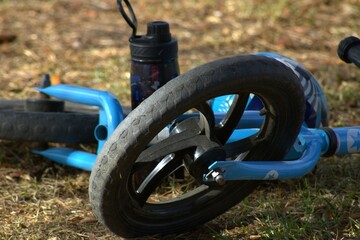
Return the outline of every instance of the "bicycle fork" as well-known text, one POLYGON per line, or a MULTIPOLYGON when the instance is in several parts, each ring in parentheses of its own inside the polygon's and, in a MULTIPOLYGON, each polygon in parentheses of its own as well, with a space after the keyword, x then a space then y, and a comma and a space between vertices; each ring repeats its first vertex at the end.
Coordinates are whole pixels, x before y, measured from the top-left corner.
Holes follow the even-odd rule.
MULTIPOLYGON (((353 127, 314 129, 302 128, 298 137, 290 152, 284 160, 280 161, 216 161, 208 168, 209 172, 202 177, 205 183, 217 182, 219 184, 223 184, 227 181, 242 180, 266 180, 287 179, 298 178, 310 172, 315 166, 321 156, 327 157, 334 155, 342 156, 348 154, 360 153, 360 126, 353 127), (292 160, 292 156, 300 155, 298 159, 292 160)), ((239 139, 244 133, 237 129, 234 134, 238 134, 233 139, 239 139)), ((249 133, 244 134, 249 136, 249 133)))

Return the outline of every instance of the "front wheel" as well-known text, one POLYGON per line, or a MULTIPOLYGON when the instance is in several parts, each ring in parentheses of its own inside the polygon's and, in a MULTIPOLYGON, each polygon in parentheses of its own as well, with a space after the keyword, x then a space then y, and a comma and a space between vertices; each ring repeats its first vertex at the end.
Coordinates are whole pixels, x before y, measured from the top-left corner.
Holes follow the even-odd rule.
POLYGON ((98 157, 91 174, 89 192, 92 208, 99 221, 115 233, 124 237, 131 237, 158 234, 168 234, 188 231, 218 216, 242 200, 258 186, 259 181, 240 181, 228 182, 223 185, 204 185, 201 180, 209 165, 214 161, 235 159, 243 161, 272 160, 282 159, 295 141, 303 120, 305 104, 304 93, 297 77, 289 68, 276 60, 259 56, 236 56, 208 63, 194 69, 172 80, 153 94, 131 113, 118 127, 106 143, 98 157), (257 95, 265 107, 260 112, 264 117, 263 124, 256 134, 228 144, 229 139, 244 111, 249 94, 257 95), (226 94, 235 94, 236 96, 223 120, 216 122, 213 112, 208 104, 209 100, 226 94), (181 179, 174 177, 178 171, 184 173, 181 179))

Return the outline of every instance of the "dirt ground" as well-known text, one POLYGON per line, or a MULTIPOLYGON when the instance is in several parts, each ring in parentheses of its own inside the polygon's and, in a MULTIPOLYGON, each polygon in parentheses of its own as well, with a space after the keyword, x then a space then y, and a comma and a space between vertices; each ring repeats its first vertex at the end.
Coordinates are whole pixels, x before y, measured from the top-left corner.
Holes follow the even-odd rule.
MULTIPOLYGON (((336 53, 337 45, 341 39, 349 35, 360 35, 360 2, 356 0, 335 1, 329 0, 299 1, 288 0, 278 1, 239 1, 233 0, 215 1, 203 0, 179 1, 133 0, 132 5, 137 14, 140 35, 144 33, 147 21, 162 20, 170 23, 172 34, 179 40, 179 62, 182 72, 206 62, 227 56, 264 51, 276 52, 292 58, 301 63, 314 74, 326 93, 330 109, 332 126, 360 125, 360 70, 339 60, 336 53)), ((38 96, 34 88, 38 85, 43 73, 49 73, 61 82, 111 91, 117 96, 122 104, 129 105, 129 90, 130 62, 128 42, 131 30, 119 14, 115 0, 44 0, 22 1, 0 0, 0 97, 11 99, 38 96)), ((172 237, 176 239, 311 239, 360 239, 360 207, 359 198, 360 174, 359 155, 349 158, 339 158, 322 161, 318 172, 304 180, 283 182, 261 189, 245 203, 253 209, 247 213, 249 218, 235 221, 243 204, 194 232, 172 237), (330 201, 334 208, 340 209, 338 216, 329 217, 330 224, 308 226, 305 231, 295 231, 288 235, 279 227, 279 235, 271 235, 276 228, 269 224, 257 206, 251 205, 252 200, 274 199, 286 210, 292 209, 299 214, 296 201, 304 191, 304 184, 309 187, 319 184, 320 188, 310 187, 310 195, 316 195, 316 191, 331 193, 350 205, 337 205, 330 201), (349 182, 339 185, 339 178, 349 182), (329 177, 335 174, 340 174, 336 180, 329 177)), ((97 222, 92 213, 87 194, 89 173, 51 163, 32 154, 33 144, 0 141, 0 239, 117 239, 97 222)), ((327 219, 327 212, 320 207, 315 212, 327 219)))

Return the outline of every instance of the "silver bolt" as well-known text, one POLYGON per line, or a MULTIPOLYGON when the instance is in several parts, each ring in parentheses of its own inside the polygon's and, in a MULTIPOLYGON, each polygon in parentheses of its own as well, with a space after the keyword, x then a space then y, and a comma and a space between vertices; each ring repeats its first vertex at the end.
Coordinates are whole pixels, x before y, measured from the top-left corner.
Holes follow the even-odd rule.
POLYGON ((220 173, 218 173, 218 175, 214 178, 216 179, 214 179, 216 183, 220 185, 224 185, 226 182, 224 178, 224 175, 220 173))

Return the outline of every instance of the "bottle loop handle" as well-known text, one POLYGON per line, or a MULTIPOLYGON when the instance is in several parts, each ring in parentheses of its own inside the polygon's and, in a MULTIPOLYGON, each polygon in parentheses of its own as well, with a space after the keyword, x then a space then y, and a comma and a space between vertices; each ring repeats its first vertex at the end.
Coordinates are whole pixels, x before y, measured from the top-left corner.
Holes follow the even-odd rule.
POLYGON ((129 1, 127 0, 117 0, 117 4, 120 12, 123 17, 128 24, 132 29, 133 30, 132 35, 132 36, 136 36, 137 26, 137 20, 135 14, 129 1), (129 15, 126 12, 123 6, 123 1, 124 1, 129 13, 129 15), (128 16, 130 15, 130 17, 128 16))

